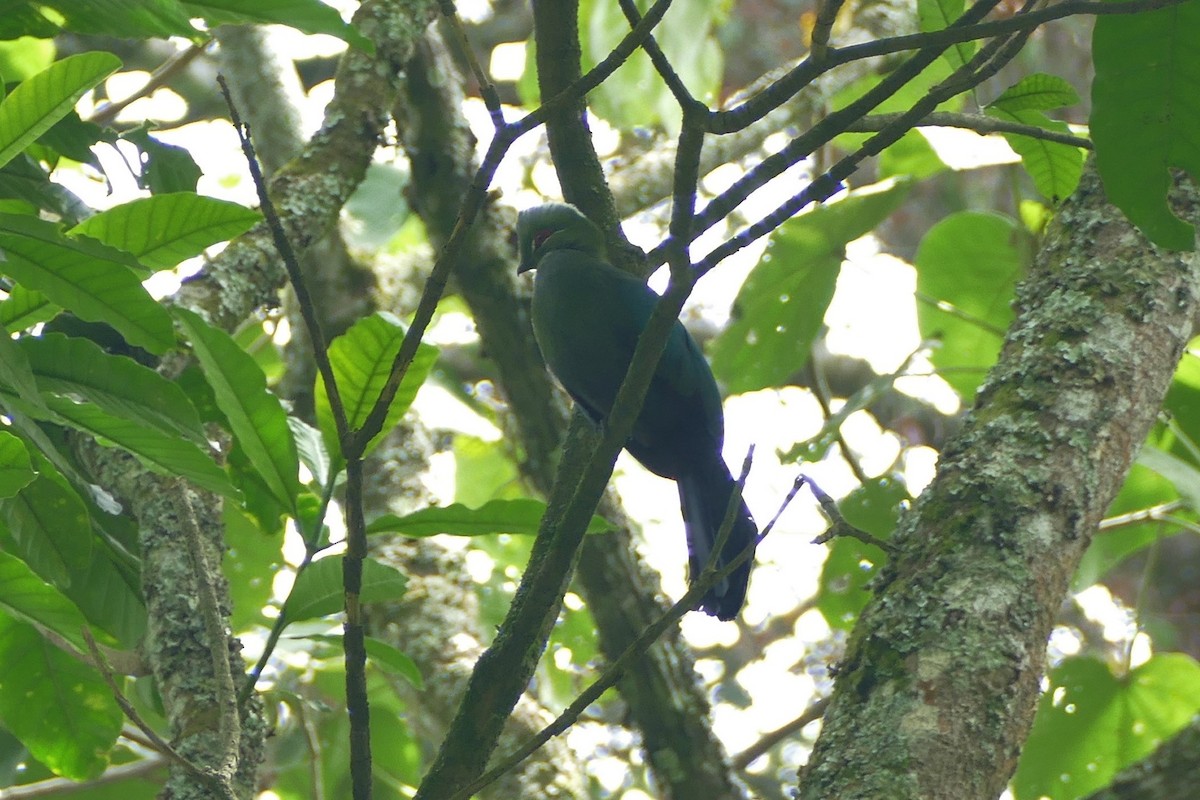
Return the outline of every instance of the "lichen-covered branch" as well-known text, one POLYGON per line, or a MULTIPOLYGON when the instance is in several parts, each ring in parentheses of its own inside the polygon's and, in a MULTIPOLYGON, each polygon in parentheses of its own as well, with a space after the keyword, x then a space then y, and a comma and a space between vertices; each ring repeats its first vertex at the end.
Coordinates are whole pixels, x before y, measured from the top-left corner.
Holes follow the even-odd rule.
MULTIPOLYGON (((152 670, 176 751, 190 762, 210 769, 229 761, 231 784, 239 797, 251 797, 256 786, 268 725, 258 701, 252 699, 241 708, 236 752, 228 752, 229 741, 222 734, 230 720, 222 721, 222 705, 230 700, 214 667, 214 647, 228 651, 227 676, 245 674, 240 642, 231 636, 213 643, 204 615, 215 613, 226 621, 230 613, 227 583, 219 568, 223 551, 223 528, 219 498, 196 493, 189 501, 178 480, 150 473, 133 457, 121 451, 80 440, 75 451, 91 475, 127 504, 138 524, 143 586, 148 622, 143 648, 145 661, 152 670), (199 565, 183 542, 185 535, 194 536, 205 556, 199 565), (219 606, 202 612, 196 606, 207 593, 219 606)), ((224 796, 188 770, 173 764, 163 796, 175 798, 215 798, 224 796)))
MULTIPOLYGON (((145 648, 179 752, 196 764, 217 764, 225 757, 211 655, 201 615, 194 609, 198 590, 195 563, 180 542, 185 517, 193 513, 179 483, 149 473, 138 461, 123 453, 84 442, 77 449, 93 480, 124 501, 140 526, 143 587, 150 622, 145 648)), ((363 30, 378 41, 377 57, 351 50, 345 57, 325 127, 272 183, 272 191, 296 247, 302 251, 323 235, 364 173, 398 84, 399 64, 432 17, 434 3, 366 2, 359 13, 363 30)), ((176 302, 206 311, 213 323, 232 329, 260 305, 277 303, 283 274, 264 226, 236 240, 208 266, 208 280, 189 282, 176 302)), ((246 797, 254 791, 267 727, 255 700, 242 706, 240 744, 233 786, 246 797)), ((203 496, 191 501, 195 522, 207 549, 205 564, 220 565, 223 545, 219 499, 203 496)), ((166 790, 171 798, 206 797, 209 789, 181 770, 173 771, 166 790)), ((215 588, 221 618, 228 617, 228 594, 219 570, 204 578, 215 588)), ((244 672, 238 641, 229 638, 229 671, 237 676, 244 672)))
MULTIPOLYGON (((335 81, 335 94, 326 111, 325 123, 299 154, 277 172, 268 186, 291 244, 297 252, 304 253, 333 226, 343 205, 363 178, 402 82, 403 65, 438 10, 433 1, 367 0, 354 16, 357 26, 377 45, 374 55, 349 49, 340 63, 335 81)), ((210 263, 206 271, 217 288, 214 292, 208 281, 185 287, 184 303, 204 310, 213 324, 232 329, 259 306, 277 304, 284 273, 265 222, 235 240, 210 263)))
MULTIPOLYGON (((946 445, 937 477, 900 524, 894 540, 899 552, 883 571, 850 642, 821 735, 800 781, 800 798, 947 798, 999 796, 1010 776, 1030 724, 1044 669, 1047 637, 1078 562, 1153 423, 1200 305, 1200 260, 1193 254, 1164 253, 1150 246, 1104 198, 1098 177, 1089 167, 1075 196, 1061 209, 1027 280, 1018 288, 1018 312, 999 358, 960 433, 946 445)), ((1200 195, 1192 185, 1176 190, 1177 211, 1193 221, 1200 219, 1200 195)))

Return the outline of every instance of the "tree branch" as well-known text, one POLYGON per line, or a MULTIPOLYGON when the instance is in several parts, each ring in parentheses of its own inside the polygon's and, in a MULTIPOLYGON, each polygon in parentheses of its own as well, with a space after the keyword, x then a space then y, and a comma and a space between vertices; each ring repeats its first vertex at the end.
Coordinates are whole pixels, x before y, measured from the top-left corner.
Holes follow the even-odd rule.
MULTIPOLYGON (((926 797, 935 785, 939 796, 978 797, 999 795, 1012 772, 1038 696, 1048 636, 1075 567, 1153 423, 1200 304, 1200 262, 1157 251, 1104 199, 1099 180, 1089 163, 1077 194, 1063 206, 1029 279, 1018 290, 1018 314, 1000 356, 960 434, 946 446, 937 476, 892 537, 898 551, 883 569, 849 644, 821 734, 801 780, 799 797, 926 797)), ((1180 186, 1173 197, 1191 220, 1200 219, 1200 192, 1180 186)))
MULTIPOLYGON (((983 115, 951 112, 932 112, 917 122, 914 127, 946 127, 966 129, 982 134, 1000 133, 1017 134, 1037 139, 1092 150, 1093 146, 1091 140, 1084 137, 1062 133, 1032 125, 1020 124, 983 115)), ((846 127, 847 132, 880 132, 899 119, 900 113, 868 115, 846 127)))
MULTIPOLYGON (((930 90, 920 99, 852 153, 844 157, 800 192, 758 221, 713 250, 696 265, 697 275, 703 275, 723 260, 774 229, 812 203, 827 200, 857 168, 862 161, 896 142, 942 102, 972 88, 990 77, 1018 53, 1030 32, 1021 31, 989 41, 972 59, 930 90)), ((813 149, 844 130, 842 126, 895 92, 902 83, 891 83, 896 73, 907 73, 900 80, 906 82, 917 74, 935 54, 927 52, 916 56, 857 101, 853 102, 840 112, 835 112, 784 148, 776 156, 786 156, 772 165, 774 170, 807 156, 813 149), (815 133, 828 124, 828 129, 815 133)), ((743 192, 752 191, 754 182, 768 176, 761 175, 752 180, 749 174, 705 209, 705 217, 713 206, 730 202, 743 192)), ((651 256, 665 248, 665 243, 655 249, 651 256)))

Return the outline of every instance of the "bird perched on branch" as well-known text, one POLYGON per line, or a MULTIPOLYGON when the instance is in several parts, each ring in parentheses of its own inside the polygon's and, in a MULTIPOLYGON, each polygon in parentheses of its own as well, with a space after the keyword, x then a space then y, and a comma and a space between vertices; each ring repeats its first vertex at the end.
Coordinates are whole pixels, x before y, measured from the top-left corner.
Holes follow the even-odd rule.
MULTIPOLYGON (((551 371, 590 419, 598 424, 609 415, 639 339, 659 298, 644 282, 606 262, 601 230, 571 204, 549 203, 520 212, 517 227, 521 272, 536 269, 531 316, 536 340, 551 371)), ((708 560, 736 484, 722 456, 724 425, 720 393, 699 347, 681 323, 676 320, 625 448, 649 471, 677 482, 688 544, 690 575, 694 581, 708 560)), ((712 587, 702 599, 700 609, 723 620, 733 620, 744 603, 752 556, 727 578, 712 587)), ((753 545, 758 530, 745 503, 739 500, 731 533, 718 560, 719 568, 753 545)))

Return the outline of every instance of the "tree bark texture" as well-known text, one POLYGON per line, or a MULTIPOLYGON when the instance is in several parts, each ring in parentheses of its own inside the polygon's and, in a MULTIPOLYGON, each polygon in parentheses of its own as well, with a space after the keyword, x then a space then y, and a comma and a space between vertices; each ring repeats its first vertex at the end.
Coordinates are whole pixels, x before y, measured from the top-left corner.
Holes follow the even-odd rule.
MULTIPOLYGON (((1090 165, 1077 192, 1061 209, 1027 278, 1017 290, 1017 314, 1002 351, 960 433, 945 446, 937 476, 895 531, 896 553, 883 570, 850 641, 820 738, 800 779, 800 798, 995 798, 1003 791, 1029 729, 1044 672, 1047 639, 1075 567, 1155 420, 1200 305, 1200 261, 1194 253, 1167 253, 1152 247, 1104 198, 1099 179, 1090 165)), ((1176 211, 1193 223, 1200 218, 1200 199, 1194 185, 1176 187, 1176 211)))

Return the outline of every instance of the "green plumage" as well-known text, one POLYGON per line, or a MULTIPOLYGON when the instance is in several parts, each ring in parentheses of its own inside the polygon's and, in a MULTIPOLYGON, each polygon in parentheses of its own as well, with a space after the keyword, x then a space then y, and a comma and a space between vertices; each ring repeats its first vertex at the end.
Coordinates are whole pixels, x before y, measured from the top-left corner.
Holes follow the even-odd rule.
MULTIPOLYGON (((637 278, 605 262, 602 232, 572 205, 548 203, 520 213, 517 227, 522 271, 536 269, 532 313, 534 333, 547 364, 563 386, 595 423, 608 416, 639 339, 659 297, 637 278)), ((696 576, 707 560, 735 484, 722 457, 723 417, 720 393, 700 349, 678 320, 673 328, 626 447, 649 471, 677 481, 688 540, 691 575, 696 576)), ((750 567, 749 560, 728 579, 711 589, 702 601, 701 609, 726 621, 736 616, 744 600, 750 567)), ((719 563, 726 563, 751 544, 758 532, 747 508, 742 502, 719 563)))

